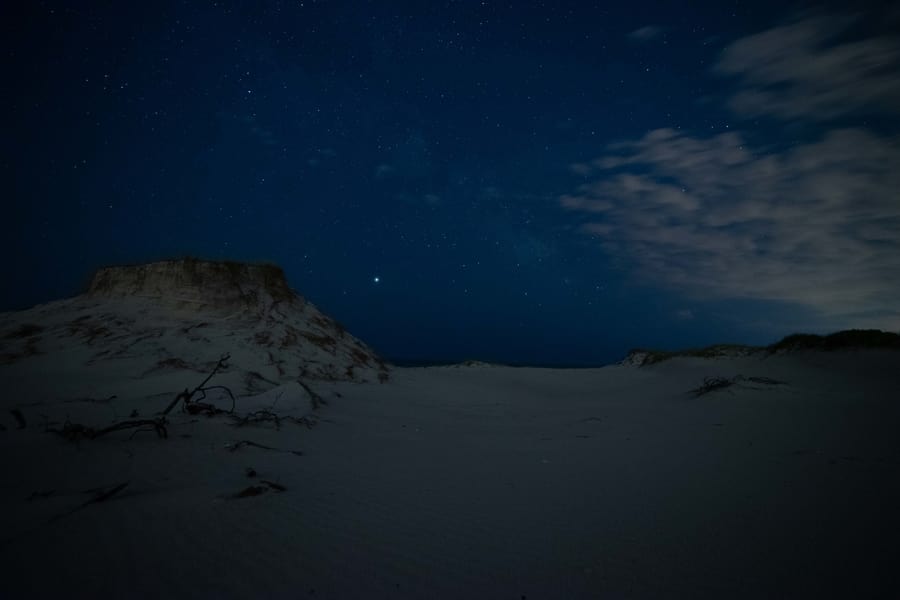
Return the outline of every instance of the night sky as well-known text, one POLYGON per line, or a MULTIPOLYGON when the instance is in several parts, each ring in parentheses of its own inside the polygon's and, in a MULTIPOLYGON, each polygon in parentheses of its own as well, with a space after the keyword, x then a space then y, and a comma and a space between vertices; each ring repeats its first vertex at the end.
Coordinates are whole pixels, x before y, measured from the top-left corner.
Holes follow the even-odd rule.
POLYGON ((416 360, 477 359, 521 363, 586 365, 614 361, 634 346, 677 348, 720 342, 767 343, 793 332, 865 327, 900 330, 900 11, 888 3, 730 2, 300 2, 9 2, 3 6, 2 165, 4 207, 1 311, 77 294, 97 266, 185 256, 273 262, 284 267, 292 287, 388 358, 416 360))

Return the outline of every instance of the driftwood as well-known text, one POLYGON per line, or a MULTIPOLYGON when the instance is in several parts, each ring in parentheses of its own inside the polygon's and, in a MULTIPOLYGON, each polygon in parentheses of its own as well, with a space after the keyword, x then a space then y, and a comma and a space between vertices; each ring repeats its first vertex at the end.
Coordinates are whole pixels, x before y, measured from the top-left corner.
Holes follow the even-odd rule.
POLYGON ((244 446, 249 446, 277 452, 290 453, 299 456, 303 455, 302 451, 290 450, 286 450, 268 446, 249 440, 242 440, 225 445, 226 449, 233 452, 244 446))
POLYGON ((731 378, 709 377, 704 378, 703 385, 697 388, 690 390, 690 393, 696 397, 704 395, 708 393, 729 387, 735 384, 740 376, 731 378))
POLYGON ((110 498, 129 485, 130 482, 126 481, 110 488, 104 491, 101 491, 96 494, 94 498, 86 502, 81 506, 86 506, 90 504, 102 502, 110 498))
POLYGON ((46 432, 55 433, 70 441, 77 441, 82 438, 92 440, 112 432, 129 429, 134 429, 133 436, 142 431, 155 431, 159 437, 164 439, 168 437, 167 422, 163 416, 155 419, 144 419, 119 422, 100 429, 96 429, 82 424, 66 421, 61 429, 46 427, 46 432))
POLYGON ((221 357, 212 371, 194 390, 190 391, 186 388, 183 392, 179 393, 175 398, 162 413, 163 416, 168 415, 179 401, 183 401, 182 410, 192 414, 204 414, 211 415, 225 412, 234 413, 235 400, 234 396, 230 389, 224 386, 211 386, 207 387, 206 385, 221 368, 227 368, 227 362, 230 358, 230 354, 226 353, 221 357), (202 402, 206 397, 206 391, 217 389, 225 390, 233 402, 229 411, 225 411, 216 407, 209 403, 202 402), (200 398, 196 402, 193 398, 195 394, 200 394, 200 398))
POLYGON ((119 422, 97 431, 93 437, 95 438, 100 436, 115 431, 134 428, 136 430, 132 433, 132 437, 136 434, 142 431, 155 431, 160 438, 164 439, 168 438, 168 433, 166 427, 167 421, 163 418, 147 419, 119 422))
POLYGON ((282 492, 287 490, 286 487, 278 483, 267 480, 259 480, 264 484, 277 491, 282 492))
POLYGON ((248 486, 248 487, 233 495, 234 498, 245 498, 260 495, 266 492, 267 488, 263 486, 248 486))
MULTIPOLYGON (((704 378, 703 385, 689 391, 695 398, 718 390, 724 389, 736 384, 743 382, 747 382, 771 386, 780 385, 785 385, 785 382, 770 378, 754 376, 746 377, 740 374, 730 378, 714 377, 708 377, 704 378)), ((755 390, 761 388, 751 388, 755 390)))
MULTIPOLYGON (((233 414, 235 409, 235 398, 231 390, 225 386, 210 386, 206 385, 219 370, 228 367, 227 362, 231 355, 226 353, 221 357, 212 371, 193 391, 186 388, 174 398, 161 415, 168 415, 181 400, 183 411, 193 415, 202 414, 209 416, 220 414, 233 414), (231 398, 231 408, 227 410, 221 409, 210 403, 203 402, 206 398, 206 393, 212 390, 223 390, 231 398), (194 395, 199 395, 198 399, 194 399, 194 395)), ((309 395, 314 410, 328 403, 325 399, 301 380, 296 381, 309 395)), ((310 421, 302 417, 303 423, 311 428, 310 421)), ((293 420, 293 417, 281 417, 287 420, 293 420)))
POLYGON ((260 483, 265 485, 248 486, 231 497, 237 499, 257 496, 267 492, 270 489, 275 490, 277 492, 283 492, 287 490, 287 488, 280 484, 266 480, 260 480, 260 483))
POLYGON ((758 383, 768 385, 786 385, 786 382, 766 377, 760 377, 752 376, 746 378, 746 380, 754 383, 758 383))
POLYGON ((95 494, 92 498, 63 513, 57 515, 51 518, 50 523, 70 515, 90 505, 103 502, 113 497, 129 485, 130 481, 126 481, 113 486, 93 489, 85 492, 95 494))
MULTIPOLYGON (((182 411, 192 415, 208 415, 229 414, 233 420, 232 425, 236 427, 272 422, 277 430, 284 420, 311 428, 318 424, 315 419, 308 416, 297 417, 279 415, 271 410, 263 409, 240 416, 234 414, 235 404, 235 397, 227 386, 206 386, 221 369, 226 368, 231 355, 226 353, 220 358, 210 374, 193 390, 186 389, 175 397, 158 417, 151 419, 137 419, 137 410, 132 411, 130 420, 114 423, 104 428, 96 428, 77 423, 65 422, 62 428, 52 428, 45 423, 45 431, 59 435, 70 441, 77 441, 81 439, 93 439, 112 432, 133 429, 132 437, 143 431, 155 431, 160 438, 168 438, 167 421, 166 417, 180 401, 182 405, 182 411), (226 410, 219 408, 211 403, 205 402, 207 392, 213 390, 224 390, 231 399, 231 408, 226 410)), ((303 382, 298 382, 310 396, 314 410, 327 402, 303 382)), ((245 441, 228 448, 233 451, 243 445, 251 445, 270 450, 303 454, 298 451, 290 451, 267 447, 253 442, 245 441)), ((10 412, 17 418, 21 429, 26 425, 24 417, 18 409, 14 409, 10 412)))
POLYGON ((62 403, 66 404, 77 403, 99 403, 104 404, 109 403, 118 397, 116 395, 112 395, 106 398, 96 398, 86 397, 67 400, 63 400, 62 403))

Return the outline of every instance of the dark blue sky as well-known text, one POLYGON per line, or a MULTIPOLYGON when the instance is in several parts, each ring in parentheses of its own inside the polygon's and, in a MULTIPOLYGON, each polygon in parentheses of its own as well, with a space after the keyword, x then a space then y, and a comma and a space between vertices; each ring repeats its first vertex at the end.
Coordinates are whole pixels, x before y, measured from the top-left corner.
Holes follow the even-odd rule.
POLYGON ((97 266, 187 255, 272 262, 283 266, 293 287, 389 358, 479 359, 550 364, 586 364, 616 360, 631 346, 680 347, 719 342, 764 343, 794 331, 865 327, 900 330, 900 145, 897 138, 900 112, 900 13, 887 3, 862 4, 790 2, 604 3, 570 2, 303 2, 35 2, 3 7, 4 88, 2 176, 5 201, 2 311, 75 294, 97 266))

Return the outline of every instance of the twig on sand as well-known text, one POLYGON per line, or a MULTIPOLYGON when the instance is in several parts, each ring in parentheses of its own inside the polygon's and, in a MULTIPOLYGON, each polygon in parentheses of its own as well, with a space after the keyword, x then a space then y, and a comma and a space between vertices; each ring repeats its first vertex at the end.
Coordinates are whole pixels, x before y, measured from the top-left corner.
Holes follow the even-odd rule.
POLYGON ((98 398, 86 397, 64 400, 61 402, 65 404, 80 403, 99 403, 104 404, 109 403, 118 397, 115 395, 111 395, 106 398, 98 398))
POLYGON ((206 387, 206 385, 211 379, 220 369, 228 367, 227 362, 230 358, 230 354, 226 353, 220 358, 210 374, 194 390, 190 391, 186 388, 174 398, 162 413, 163 416, 168 415, 179 401, 183 401, 182 408, 191 414, 197 414, 202 413, 211 415, 225 412, 234 413, 235 400, 234 396, 230 389, 224 386, 212 386, 206 387), (230 411, 226 411, 219 409, 211 404, 202 402, 206 397, 206 390, 219 389, 225 390, 231 399, 232 403, 230 411), (194 394, 202 394, 198 401, 193 401, 194 394))
POLYGON ((118 422, 103 428, 97 429, 77 423, 72 423, 67 420, 61 429, 46 427, 45 432, 55 433, 70 441, 77 441, 82 438, 92 440, 112 432, 129 429, 135 429, 131 437, 142 431, 155 431, 159 437, 164 439, 168 437, 166 417, 160 417, 155 419, 143 419, 118 422))
POLYGON ((703 385, 697 388, 690 390, 690 393, 697 397, 719 390, 729 387, 735 384, 740 376, 738 376, 731 378, 709 377, 704 378, 703 385))
MULTIPOLYGON (((766 377, 753 376, 747 377, 739 374, 730 378, 716 377, 708 377, 704 378, 703 385, 689 391, 695 398, 712 392, 727 388, 745 381, 748 382, 772 386, 777 385, 785 385, 786 382, 766 377)), ((750 389, 761 389, 755 387, 750 389)))
POLYGON ((52 517, 49 521, 52 522, 70 515, 92 504, 100 503, 110 499, 129 485, 130 481, 126 481, 113 486, 89 490, 85 493, 94 493, 94 496, 90 499, 61 514, 52 517))
POLYGON ((233 495, 235 499, 250 497, 260 495, 266 492, 267 488, 263 486, 250 486, 233 495))
POLYGON ((114 431, 135 428, 136 430, 132 433, 132 437, 138 432, 151 430, 156 431, 158 437, 165 439, 169 436, 166 427, 166 421, 163 417, 157 419, 145 419, 119 422, 99 430, 91 437, 93 439, 114 431))
POLYGON ((100 492, 93 498, 84 503, 82 506, 86 506, 90 504, 102 502, 109 499, 129 485, 130 481, 126 481, 107 490, 100 492))
MULTIPOLYGON (((45 431, 58 434, 70 441, 76 441, 82 438, 94 439, 112 432, 129 429, 133 429, 132 438, 138 433, 145 431, 155 431, 159 438, 168 439, 167 422, 166 417, 179 400, 183 400, 183 410, 191 414, 206 414, 211 415, 234 411, 235 398, 230 389, 224 386, 205 386, 221 368, 227 368, 227 361, 231 356, 227 353, 221 357, 212 371, 203 382, 192 391, 186 390, 179 394, 157 418, 151 419, 134 419, 137 411, 132 411, 132 420, 118 422, 102 428, 96 428, 77 423, 72 423, 67 420, 61 429, 52 428, 45 424, 45 431), (224 390, 232 400, 232 405, 229 411, 222 410, 209 403, 202 402, 206 397, 206 392, 215 389, 224 390), (194 394, 200 394, 200 398, 196 401, 192 401, 194 394)), ((12 412, 20 422, 20 428, 24 428, 24 418, 19 410, 15 408, 12 412)))
POLYGON ((237 499, 257 496, 265 493, 270 489, 274 490, 277 492, 283 492, 287 490, 287 488, 280 484, 266 480, 260 480, 260 483, 265 485, 248 486, 231 497, 237 499))
POLYGON ((303 455, 302 451, 290 450, 286 450, 268 446, 249 440, 242 440, 230 443, 225 446, 229 451, 233 452, 244 446, 250 446, 272 451, 293 454, 299 456, 303 455))
POLYGON ((786 385, 786 382, 766 377, 751 376, 746 378, 746 380, 754 383, 758 383, 768 385, 786 385))

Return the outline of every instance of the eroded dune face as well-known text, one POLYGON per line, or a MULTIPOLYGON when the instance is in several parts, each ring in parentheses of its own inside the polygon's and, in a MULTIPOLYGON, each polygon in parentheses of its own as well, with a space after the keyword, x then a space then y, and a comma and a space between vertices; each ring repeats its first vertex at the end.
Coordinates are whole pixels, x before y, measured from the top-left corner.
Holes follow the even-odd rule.
POLYGON ((130 266, 117 266, 102 268, 95 273, 85 295, 95 298, 129 298, 138 297, 153 298, 158 302, 188 310, 244 310, 263 309, 275 303, 296 304, 305 304, 304 300, 290 289, 282 270, 274 265, 192 260, 185 259, 130 266))
POLYGON ((186 259, 131 266, 99 269, 83 295, 0 316, 0 369, 5 379, 19 382, 33 391, 72 379, 62 375, 81 374, 75 379, 92 382, 98 394, 117 381, 156 379, 159 387, 168 389, 162 379, 171 379, 176 388, 209 370, 223 354, 231 354, 230 370, 222 375, 241 393, 255 393, 296 379, 374 381, 387 377, 387 366, 371 349, 291 289, 280 267, 186 259))

